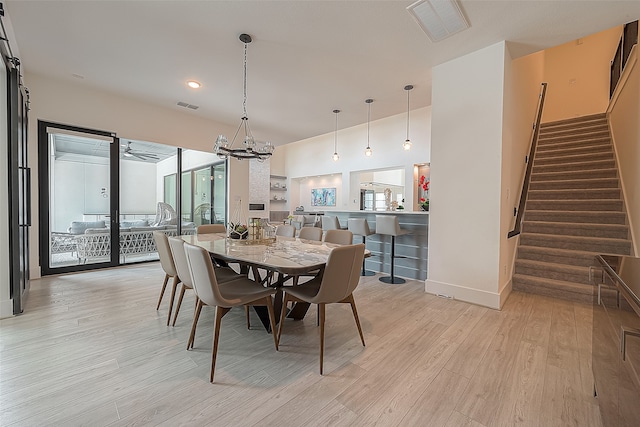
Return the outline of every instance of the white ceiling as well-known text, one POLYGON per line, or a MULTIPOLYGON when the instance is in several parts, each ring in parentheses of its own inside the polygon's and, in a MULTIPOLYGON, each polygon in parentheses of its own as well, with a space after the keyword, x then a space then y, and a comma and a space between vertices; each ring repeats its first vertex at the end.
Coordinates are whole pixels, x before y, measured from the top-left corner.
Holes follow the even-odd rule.
POLYGON ((429 105, 431 96, 431 67, 506 39, 513 57, 522 56, 640 18, 640 1, 460 1, 460 7, 472 27, 434 45, 405 9, 413 1, 238 1, 6 1, 5 6, 14 33, 23 67, 27 72, 46 75, 106 90, 178 111, 237 126, 242 112, 242 75, 243 45, 237 38, 243 32, 254 37, 248 52, 248 113, 254 136, 259 140, 269 140, 278 145, 333 131, 335 124, 332 109, 340 108, 339 127, 343 128, 366 122, 367 110, 365 99, 373 97, 372 120, 406 112, 406 83, 416 86, 411 93, 411 109, 429 105), (189 78, 200 81, 204 86, 198 90, 189 89, 185 83, 189 78), (179 101, 200 106, 199 110, 189 110, 175 105, 179 101))

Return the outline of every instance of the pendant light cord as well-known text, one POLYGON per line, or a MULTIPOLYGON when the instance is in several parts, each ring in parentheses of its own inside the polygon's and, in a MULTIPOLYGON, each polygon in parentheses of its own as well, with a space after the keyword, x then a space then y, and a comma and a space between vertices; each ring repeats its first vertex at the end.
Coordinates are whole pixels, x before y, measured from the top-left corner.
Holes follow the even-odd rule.
POLYGON ((367 148, 370 148, 370 122, 371 106, 371 102, 368 102, 370 100, 367 100, 368 103, 368 110, 367 129, 367 148))
POLYGON ((337 140, 338 122, 338 116, 339 110, 334 110, 335 116, 335 125, 334 144, 334 154, 337 153, 337 140))
POLYGON ((409 112, 410 106, 409 99, 410 93, 410 89, 408 89, 407 92, 407 135, 406 139, 409 140, 409 134, 410 116, 409 112))
POLYGON ((244 71, 243 84, 243 109, 244 117, 247 117, 246 102, 247 104, 247 49, 248 43, 244 42, 244 66, 243 73, 244 71))

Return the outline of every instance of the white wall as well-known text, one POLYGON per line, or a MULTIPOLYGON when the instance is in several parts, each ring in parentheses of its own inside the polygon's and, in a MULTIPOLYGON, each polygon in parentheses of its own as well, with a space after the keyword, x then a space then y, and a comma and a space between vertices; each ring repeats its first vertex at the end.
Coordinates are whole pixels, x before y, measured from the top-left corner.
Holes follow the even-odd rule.
POLYGON ((501 183, 504 85, 505 77, 505 42, 493 45, 433 68, 430 212, 428 274, 426 292, 441 294, 495 308, 500 308, 499 281, 501 183))
POLYGON ((505 89, 503 126, 502 161, 502 182, 500 198, 500 235, 501 244, 500 248, 499 291, 502 306, 511 289, 511 279, 519 237, 507 238, 507 234, 515 226, 515 218, 513 214, 513 209, 518 206, 526 168, 525 157, 528 155, 533 131, 533 124, 536 120, 537 108, 544 68, 544 53, 540 52, 517 59, 512 61, 508 49, 505 53, 505 89))
MULTIPOLYGON (((410 111, 410 138, 413 145, 411 151, 403 151, 402 144, 406 138, 406 113, 372 121, 370 127, 370 145, 373 151, 373 157, 365 157, 367 124, 338 130, 338 152, 340 159, 335 163, 331 158, 334 148, 334 132, 286 145, 277 149, 285 158, 285 174, 289 179, 334 176, 331 182, 335 182, 337 187, 337 203, 336 210, 359 210, 359 188, 351 184, 351 171, 363 171, 369 169, 404 169, 404 184, 406 191, 406 206, 413 206, 413 171, 415 163, 426 163, 430 162, 431 138, 431 106, 410 111)), ((290 184, 291 209, 301 204, 309 209, 311 203, 305 202, 307 193, 310 201, 310 190, 307 183, 298 188, 296 181, 290 184)))
MULTIPOLYGON (((198 117, 176 106, 158 107, 108 92, 87 87, 81 83, 73 83, 27 72, 24 79, 31 95, 31 107, 29 125, 29 158, 32 171, 32 211, 34 215, 31 231, 30 249, 31 277, 36 278, 40 276, 38 251, 39 247, 38 236, 39 230, 37 214, 38 210, 37 167, 37 120, 49 121, 94 129, 116 131, 119 136, 134 140, 152 141, 158 143, 210 152, 216 136, 221 133, 231 135, 235 132, 235 127, 198 117)), ((231 161, 229 169, 230 176, 229 187, 230 202, 240 197, 248 201, 248 170, 245 162, 231 161)))
POLYGON ((609 100, 610 62, 613 58, 622 32, 622 27, 615 27, 544 51, 544 78, 548 83, 547 99, 545 105, 542 122, 546 122, 600 113, 606 110, 609 100))
POLYGON ((609 115, 612 133, 622 185, 625 197, 626 205, 636 256, 640 255, 640 119, 640 65, 637 60, 638 48, 636 44, 635 51, 630 58, 626 70, 623 74, 625 81, 621 80, 622 88, 619 95, 614 98, 609 115))
POLYGON ((0 83, 0 99, 4 101, 0 103, 0 217, 0 318, 9 317, 13 315, 13 303, 10 297, 10 266, 9 259, 10 255, 9 240, 9 169, 8 146, 7 99, 6 70, 4 64, 0 64, 0 83))

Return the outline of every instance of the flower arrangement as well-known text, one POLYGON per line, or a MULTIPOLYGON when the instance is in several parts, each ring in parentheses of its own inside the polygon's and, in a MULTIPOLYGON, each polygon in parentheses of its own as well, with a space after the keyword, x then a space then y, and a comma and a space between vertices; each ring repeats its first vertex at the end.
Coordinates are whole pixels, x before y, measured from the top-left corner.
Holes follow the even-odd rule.
POLYGON ((420 200, 420 206, 423 211, 428 211, 429 209, 429 200, 424 198, 425 197, 422 197, 418 200, 420 200))
POLYGON ((246 238, 248 229, 246 225, 240 223, 236 223, 230 222, 229 225, 229 237, 235 239, 244 239, 246 238))
POLYGON ((424 197, 420 197, 419 202, 420 208, 424 211, 428 211, 429 209, 429 201, 428 194, 430 183, 430 181, 426 179, 425 175, 421 175, 419 182, 419 186, 421 187, 425 194, 425 196, 424 197))
POLYGON ((427 181, 425 176, 423 174, 420 178, 420 182, 419 180, 420 185, 425 192, 430 190, 429 189, 430 181, 427 181))

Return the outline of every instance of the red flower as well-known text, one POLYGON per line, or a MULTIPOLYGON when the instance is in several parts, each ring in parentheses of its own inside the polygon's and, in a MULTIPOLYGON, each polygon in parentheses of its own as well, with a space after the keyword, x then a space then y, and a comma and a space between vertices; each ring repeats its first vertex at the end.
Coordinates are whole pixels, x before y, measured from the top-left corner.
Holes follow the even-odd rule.
POLYGON ((423 174, 420 178, 420 183, 421 185, 425 182, 425 178, 426 179, 424 175, 423 174))
POLYGON ((426 202, 426 199, 422 197, 420 199, 421 204, 422 203, 426 202))

